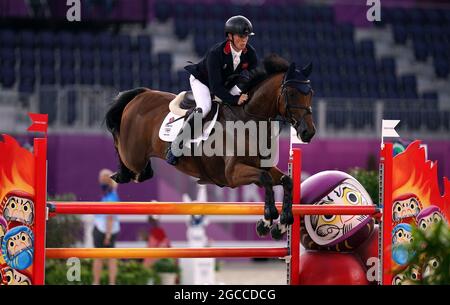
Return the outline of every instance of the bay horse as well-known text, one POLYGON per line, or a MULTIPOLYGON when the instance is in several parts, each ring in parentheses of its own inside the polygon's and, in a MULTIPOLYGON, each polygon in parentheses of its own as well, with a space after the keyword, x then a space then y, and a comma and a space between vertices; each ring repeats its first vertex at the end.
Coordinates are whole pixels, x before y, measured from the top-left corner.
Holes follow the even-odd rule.
MULTIPOLYGON (((154 157, 164 159, 169 143, 159 139, 159 129, 169 110, 169 104, 176 96, 175 94, 143 88, 138 88, 118 94, 105 117, 106 126, 113 136, 115 146, 119 159, 119 169, 111 178, 120 184, 132 181, 141 182, 153 176, 150 158, 154 157)), ((264 60, 264 70, 254 73, 248 84, 248 101, 242 106, 220 105, 217 121, 224 126, 226 121, 270 121, 279 118, 291 124, 297 130, 297 136, 304 142, 310 142, 316 132, 312 114, 312 101, 313 91, 308 78, 312 69, 311 64, 298 71, 294 63, 290 64, 284 59, 273 54, 264 60)), ((286 231, 287 226, 293 224, 292 203, 292 179, 275 166, 261 167, 262 155, 250 156, 234 156, 182 156, 175 168, 186 174, 198 178, 198 183, 207 183, 234 188, 243 185, 254 184, 265 189, 264 219, 259 220, 256 227, 259 236, 264 236, 271 232, 272 238, 280 239, 286 231), (279 225, 272 222, 280 216, 275 204, 273 188, 276 185, 282 185, 284 193, 279 225)), ((245 135, 247 145, 249 136, 245 135)))

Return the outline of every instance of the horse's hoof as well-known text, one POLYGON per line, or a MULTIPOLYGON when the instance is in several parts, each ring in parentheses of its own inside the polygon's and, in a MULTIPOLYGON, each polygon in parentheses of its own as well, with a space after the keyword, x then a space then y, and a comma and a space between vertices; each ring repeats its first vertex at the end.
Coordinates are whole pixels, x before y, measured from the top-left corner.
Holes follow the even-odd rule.
POLYGON ((292 211, 288 211, 290 212, 282 212, 281 216, 280 217, 280 223, 286 225, 292 225, 294 221, 294 219, 292 211))
POLYGON ((277 240, 281 240, 286 232, 287 231, 285 226, 280 224, 281 223, 276 223, 278 224, 273 225, 270 230, 272 239, 277 240))
POLYGON ((256 225, 256 230, 259 237, 262 237, 267 236, 270 230, 270 227, 271 221, 269 222, 262 219, 259 219, 256 225))
POLYGON ((125 179, 121 174, 117 172, 110 176, 110 177, 112 180, 119 184, 127 183, 131 181, 131 178, 125 179))

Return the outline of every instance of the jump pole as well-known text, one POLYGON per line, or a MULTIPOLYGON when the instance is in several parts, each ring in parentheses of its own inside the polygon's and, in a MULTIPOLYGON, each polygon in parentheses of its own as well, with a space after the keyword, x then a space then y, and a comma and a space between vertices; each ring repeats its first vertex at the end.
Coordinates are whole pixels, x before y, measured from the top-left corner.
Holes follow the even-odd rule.
POLYGON ((49 208, 53 213, 68 214, 185 214, 190 215, 194 214, 223 215, 261 215, 263 211, 263 203, 249 205, 222 203, 191 204, 157 203, 127 203, 127 202, 108 204, 97 202, 82 203, 78 202, 54 202, 47 207, 47 184, 47 137, 35 139, 35 148, 34 153, 36 162, 35 175, 35 191, 36 211, 35 236, 35 245, 33 263, 33 283, 37 285, 43 285, 45 278, 45 257, 61 258, 77 256, 86 257, 118 257, 127 258, 127 256, 138 257, 157 257, 162 254, 172 257, 198 257, 192 255, 206 255, 202 257, 275 257, 284 256, 288 258, 288 283, 292 285, 299 284, 300 248, 300 215, 313 214, 334 214, 349 215, 364 214, 373 215, 379 213, 378 207, 355 207, 351 209, 338 206, 330 207, 322 207, 307 205, 300 205, 300 193, 301 153, 300 149, 294 149, 290 163, 293 182, 293 212, 296 218, 288 233, 288 248, 235 248, 197 249, 199 254, 194 254, 191 249, 120 249, 103 249, 99 248, 93 249, 45 249, 46 221, 48 217, 49 208))
MULTIPOLYGON (((262 215, 264 211, 264 202, 250 202, 246 203, 234 202, 207 202, 185 203, 161 202, 79 202, 49 202, 48 207, 51 216, 56 216, 61 214, 74 215, 98 214, 127 215, 195 215, 199 214, 204 215, 262 215)), ((379 211, 377 207, 373 206, 352 206, 336 205, 330 206, 300 205, 296 204, 292 210, 294 215, 323 215, 327 214, 340 215, 373 215, 379 211)), ((276 206, 281 213, 281 203, 277 203, 276 206)))
POLYGON ((300 280, 299 276, 300 270, 300 214, 294 213, 294 210, 298 210, 302 208, 300 204, 301 196, 301 170, 302 166, 301 161, 301 150, 298 148, 294 148, 290 157, 289 164, 289 170, 293 183, 293 190, 292 199, 293 203, 294 222, 288 229, 287 246, 290 251, 290 254, 287 260, 287 284, 292 285, 300 285, 300 280))
POLYGON ((380 158, 379 172, 380 192, 379 198, 380 197, 382 213, 379 236, 379 251, 378 255, 380 259, 378 273, 378 282, 382 285, 392 285, 392 249, 391 236, 393 228, 392 223, 393 179, 393 143, 385 143, 381 145, 380 158))
POLYGON ((154 258, 213 258, 211 257, 220 258, 232 257, 265 258, 286 257, 288 254, 288 248, 261 248, 232 248, 229 247, 225 248, 46 248, 46 258, 65 259, 72 257, 83 258, 124 258, 131 259, 154 258))
POLYGON ((35 169, 34 173, 35 195, 35 222, 33 234, 34 234, 34 252, 33 263, 32 282, 36 285, 44 285, 45 277, 45 256, 46 232, 47 210, 46 206, 47 200, 47 137, 42 138, 34 138, 34 147, 35 169))

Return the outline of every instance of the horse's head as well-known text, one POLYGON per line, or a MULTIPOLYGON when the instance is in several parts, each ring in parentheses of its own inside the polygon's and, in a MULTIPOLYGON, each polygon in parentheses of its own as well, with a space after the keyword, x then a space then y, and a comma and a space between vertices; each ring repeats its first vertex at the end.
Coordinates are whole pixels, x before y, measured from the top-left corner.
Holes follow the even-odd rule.
POLYGON ((296 68, 295 63, 292 63, 285 74, 283 81, 279 98, 279 106, 281 115, 290 122, 291 125, 296 129, 298 138, 305 142, 310 142, 316 131, 312 115, 312 101, 313 91, 310 82, 308 78, 312 70, 312 63, 309 64, 299 71, 296 68))

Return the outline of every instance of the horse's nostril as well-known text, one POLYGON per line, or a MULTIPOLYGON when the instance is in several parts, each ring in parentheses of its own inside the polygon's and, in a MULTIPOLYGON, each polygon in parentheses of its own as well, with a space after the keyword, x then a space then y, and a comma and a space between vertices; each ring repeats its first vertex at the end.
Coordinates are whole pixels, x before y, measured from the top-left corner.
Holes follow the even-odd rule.
POLYGON ((309 129, 305 129, 300 132, 300 138, 305 142, 310 142, 312 138, 313 138, 315 134, 315 130, 309 131, 307 130, 309 129))

